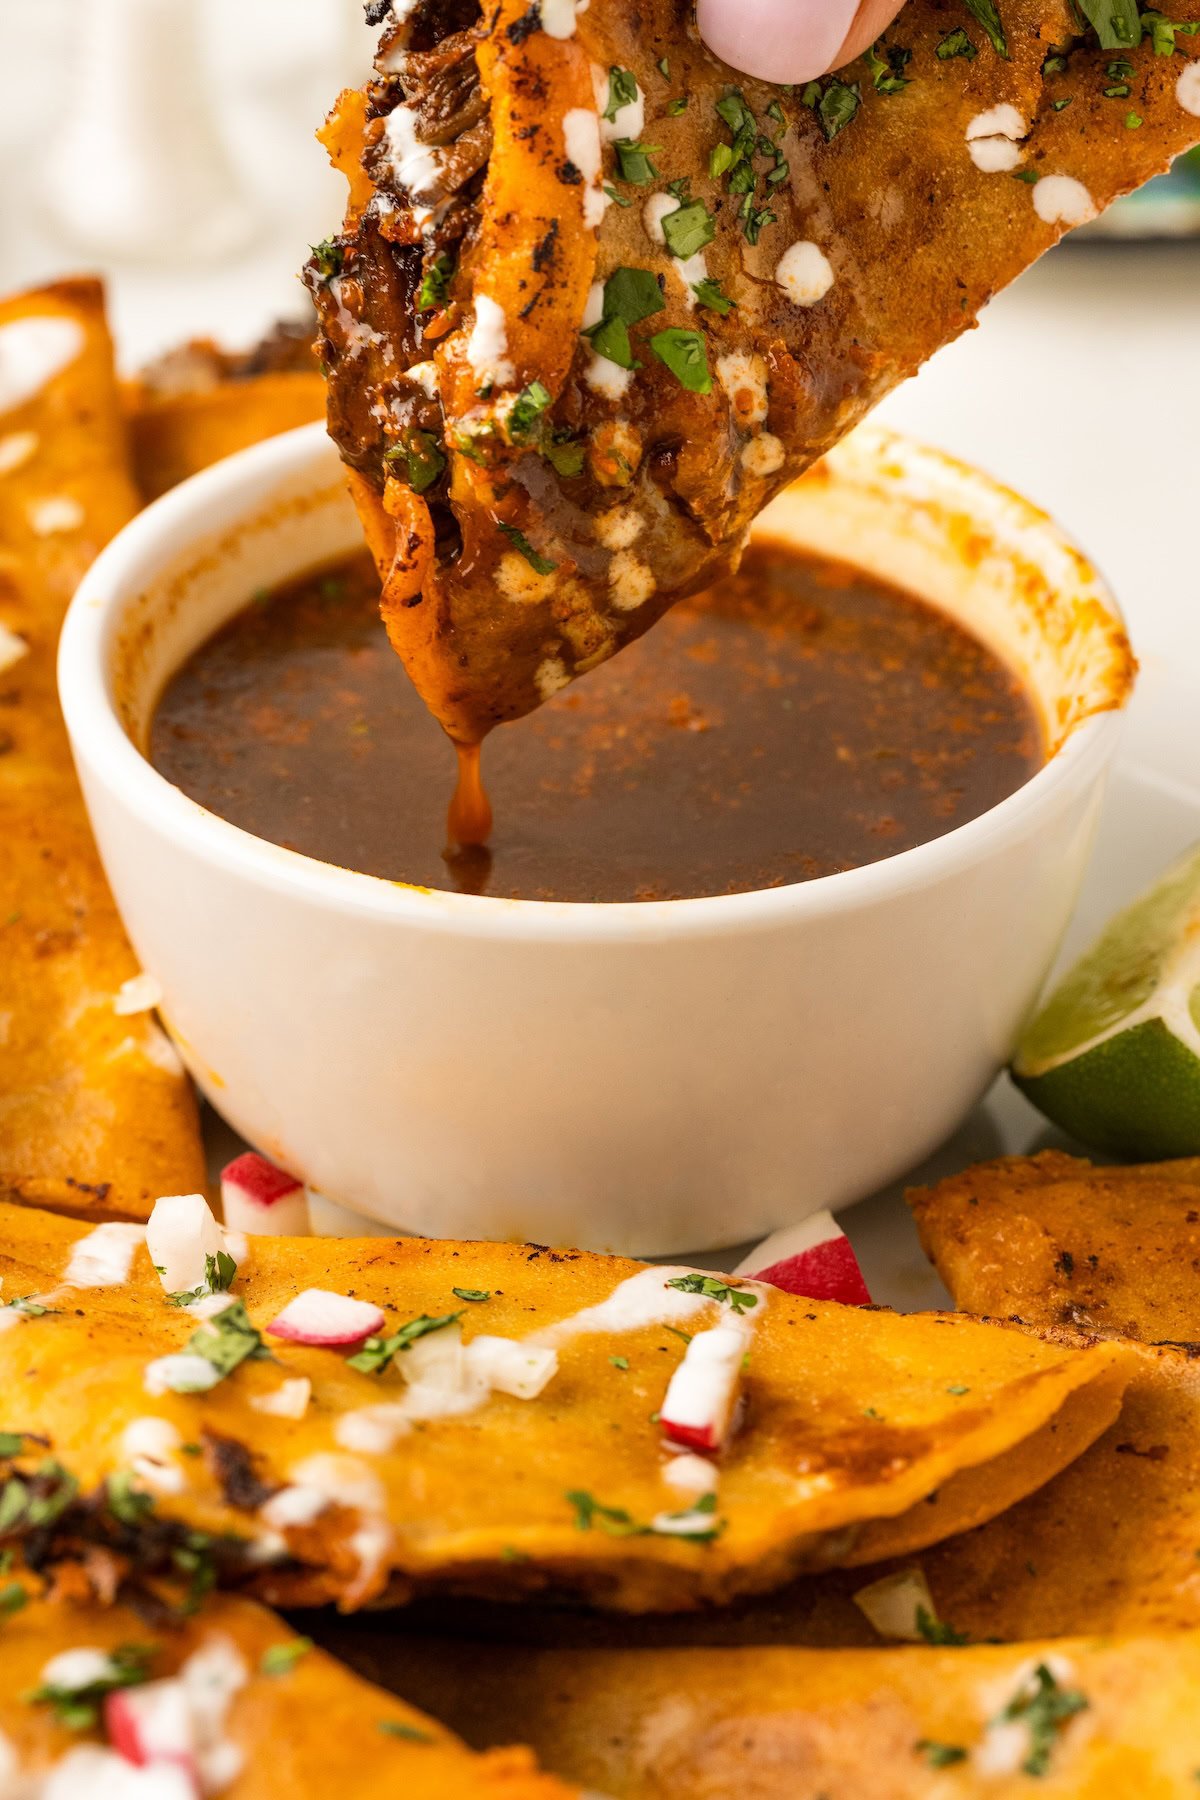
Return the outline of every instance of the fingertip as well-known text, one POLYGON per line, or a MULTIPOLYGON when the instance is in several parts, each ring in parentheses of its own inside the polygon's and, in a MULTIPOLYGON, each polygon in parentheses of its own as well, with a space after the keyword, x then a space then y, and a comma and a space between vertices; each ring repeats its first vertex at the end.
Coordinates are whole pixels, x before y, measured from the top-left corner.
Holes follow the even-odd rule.
POLYGON ((854 25, 859 9, 858 0, 697 0, 697 23, 703 41, 718 58, 745 74, 774 83, 794 83, 816 78, 833 66, 854 25))

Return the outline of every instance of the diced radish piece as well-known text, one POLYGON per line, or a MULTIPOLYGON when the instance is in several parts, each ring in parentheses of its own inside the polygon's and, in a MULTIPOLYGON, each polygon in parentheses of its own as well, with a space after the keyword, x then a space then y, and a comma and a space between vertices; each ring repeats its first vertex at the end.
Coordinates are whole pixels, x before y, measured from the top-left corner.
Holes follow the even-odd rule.
POLYGON ((347 1347, 360 1344, 368 1337, 381 1331, 386 1323, 385 1314, 378 1306, 327 1290, 310 1288, 295 1297, 265 1329, 271 1336, 304 1345, 324 1347, 347 1347))
POLYGON ((110 1744, 126 1760, 138 1766, 164 1762, 181 1766, 196 1780, 196 1745, 191 1706, 182 1681, 166 1679, 111 1692, 104 1699, 104 1720, 110 1744))
POLYGON ((146 1245, 164 1289, 167 1293, 190 1292, 207 1283, 207 1259, 225 1251, 221 1229, 202 1194, 161 1197, 156 1201, 146 1228, 146 1245))
POLYGON ((735 1274, 748 1276, 797 1296, 854 1305, 871 1304, 871 1297, 848 1239, 827 1210, 814 1214, 796 1226, 772 1234, 736 1268, 735 1274))
POLYGON ((895 1641, 919 1642, 925 1640, 925 1633, 920 1629, 919 1614, 926 1614, 930 1624, 936 1621, 935 1608, 924 1572, 916 1566, 900 1570, 854 1592, 852 1597, 855 1604, 880 1636, 895 1641))
POLYGON ((521 1399, 532 1399, 539 1396, 558 1370, 558 1358, 555 1349, 541 1347, 498 1336, 483 1334, 473 1339, 464 1349, 469 1371, 494 1390, 521 1399))
POLYGON ((246 1152, 226 1166, 221 1173, 221 1190, 226 1226, 259 1235, 288 1236, 310 1235, 307 1190, 297 1178, 254 1152, 246 1152))
POLYGON ((727 1439, 739 1393, 742 1367, 749 1340, 747 1333, 733 1326, 722 1326, 697 1334, 689 1344, 684 1358, 673 1374, 659 1415, 663 1434, 673 1445, 711 1454, 720 1450, 727 1439))

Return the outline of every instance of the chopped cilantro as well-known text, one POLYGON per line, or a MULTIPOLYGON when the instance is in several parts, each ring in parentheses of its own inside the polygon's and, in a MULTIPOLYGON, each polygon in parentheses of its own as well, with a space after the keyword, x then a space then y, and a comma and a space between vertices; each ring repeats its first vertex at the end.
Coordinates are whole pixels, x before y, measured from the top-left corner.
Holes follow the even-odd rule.
POLYGON ((670 67, 668 58, 664 56, 658 60, 656 66, 665 80, 670 78, 670 67))
POLYGON ((1056 100, 1051 104, 1054 111, 1059 112, 1067 109, 1072 103, 1072 97, 1067 96, 1056 100))
POLYGON ((629 208, 633 203, 629 197, 621 195, 617 190, 610 185, 605 185, 603 191, 608 198, 622 208, 629 208))
MULTIPOLYGON (((386 1369, 396 1354, 406 1351, 423 1336, 454 1324, 463 1316, 461 1310, 442 1316, 421 1315, 408 1322, 395 1333, 387 1337, 369 1337, 360 1352, 348 1359, 348 1366, 365 1373, 376 1374, 386 1369)), ((500 526, 507 533, 515 528, 500 526)))
POLYGON ((17 1296, 4 1303, 6 1307, 26 1317, 43 1317, 52 1310, 36 1300, 31 1296, 17 1296))
POLYGON ((119 1522, 131 1527, 137 1527, 143 1524, 154 1509, 154 1501, 152 1495, 136 1488, 131 1471, 121 1470, 109 1475, 106 1485, 107 1508, 119 1522))
POLYGON ((640 367, 633 356, 628 327, 662 310, 664 305, 661 289, 655 276, 646 270, 620 266, 605 282, 601 320, 584 331, 598 354, 626 369, 640 367))
POLYGON ((709 1493, 698 1500, 691 1508, 676 1514, 664 1515, 650 1524, 639 1523, 625 1509, 607 1506, 586 1491, 576 1490, 567 1493, 566 1498, 575 1511, 575 1527, 581 1531, 597 1529, 617 1538, 652 1535, 688 1538, 701 1543, 713 1541, 724 1530, 724 1521, 713 1519, 712 1526, 697 1531, 694 1524, 697 1516, 708 1517, 715 1514, 716 1494, 709 1493))
POLYGON ((1068 60, 1066 55, 1056 52, 1046 57, 1042 65, 1042 74, 1047 77, 1058 74, 1065 73, 1068 67, 1068 60))
POLYGON ((619 110, 637 100, 638 86, 635 75, 632 71, 614 66, 609 69, 609 79, 607 105, 601 117, 609 121, 614 121, 619 110))
POLYGON ((1088 1707, 1089 1701, 1079 1689, 1063 1689, 1045 1663, 1037 1665, 1033 1676, 1034 1686, 1017 1693, 999 1716, 999 1722, 1022 1721, 1029 1732, 1029 1752, 1022 1766, 1022 1772, 1033 1777, 1041 1777, 1047 1773, 1059 1731, 1066 1722, 1088 1707))
MULTIPOLYGON (((680 1328, 665 1323, 662 1328, 666 1331, 676 1336, 687 1345, 692 1342, 692 1334, 680 1328)), ((1198 1558, 1200 1558, 1200 1551, 1197 1551, 1198 1558)), ((655 1419, 659 1415, 654 1415, 655 1419)))
POLYGON ((842 130, 852 122, 860 108, 861 98, 858 86, 844 83, 838 76, 831 76, 821 92, 815 109, 827 142, 832 142, 842 130))
POLYGON ((627 1371, 630 1365, 628 1360, 625 1356, 619 1355, 612 1355, 609 1359, 611 1365, 616 1368, 622 1371, 627 1371))
POLYGON ((751 1309, 758 1304, 758 1296, 714 1277, 698 1273, 668 1279, 666 1286, 683 1292, 702 1295, 707 1298, 729 1305, 739 1314, 751 1309))
POLYGON ((1013 178, 1029 185, 1035 185, 1040 178, 1039 171, 1029 168, 1021 168, 1013 171, 1013 178))
POLYGON ((24 1434, 9 1432, 0 1432, 0 1458, 13 1458, 21 1454, 24 1440, 24 1434))
POLYGON ((618 139, 614 146, 618 160, 621 178, 632 185, 641 186, 650 185, 659 178, 659 171, 651 159, 652 155, 659 153, 662 147, 639 143, 629 139, 618 139))
POLYGON ((324 240, 320 243, 310 247, 317 275, 325 283, 341 274, 344 266, 344 249, 331 240, 324 240))
POLYGON ((931 1768, 940 1769, 953 1766, 966 1760, 968 1753, 964 1747, 940 1742, 928 1739, 918 1739, 914 1745, 914 1752, 923 1756, 931 1768))
POLYGON ((166 1297, 169 1305, 182 1307, 214 1293, 227 1292, 231 1287, 237 1272, 237 1263, 226 1251, 220 1251, 213 1255, 205 1255, 205 1282, 192 1291, 171 1293, 166 1297))
POLYGON ((700 332, 679 327, 669 327, 653 335, 649 342, 649 349, 671 372, 687 391, 704 395, 711 391, 712 383, 707 358, 705 340, 700 332))
POLYGON ((786 126, 785 116, 777 100, 772 100, 766 108, 766 115, 773 121, 781 126, 786 126))
POLYGON ((5 1535, 19 1524, 26 1529, 36 1530, 53 1524, 67 1508, 78 1491, 78 1481, 53 1459, 45 1459, 31 1475, 19 1477, 13 1474, 0 1487, 0 1535, 5 1535))
POLYGON ((536 550, 527 537, 519 528, 502 521, 497 521, 498 528, 536 573, 546 577, 558 568, 558 563, 545 557, 536 550))
POLYGON ((946 1389, 947 1394, 957 1397, 965 1395, 970 1391, 969 1387, 961 1384, 951 1384, 946 1389))
POLYGON ((909 84, 909 79, 902 73, 911 60, 912 51, 898 47, 886 47, 881 39, 864 54, 875 90, 886 95, 894 95, 903 91, 909 84))
POLYGON ((1104 49, 1118 48, 1136 45, 1141 41, 1142 29, 1137 0, 1078 0, 1079 10, 1096 32, 1100 47, 1104 49))
POLYGON ((299 1637, 269 1646, 261 1657, 259 1667, 262 1675, 274 1677, 288 1674, 313 1647, 312 1639, 305 1637, 299 1637))
POLYGON ((684 95, 672 99, 665 108, 666 117, 676 117, 685 112, 689 104, 689 96, 684 95))
POLYGON ((1128 83, 1117 83, 1105 87, 1103 93, 1105 98, 1129 98, 1132 89, 1128 83))
POLYGON ((423 493, 437 481, 446 468, 446 458, 435 434, 409 425, 401 429, 398 440, 384 454, 384 462, 388 472, 417 493, 423 493))
POLYGON ((1131 80, 1136 74, 1135 66, 1125 57, 1112 59, 1107 66, 1107 74, 1110 80, 1115 81, 1131 80))
POLYGON ((1125 117, 1124 124, 1127 129, 1139 129, 1144 123, 1143 117, 1135 112, 1131 111, 1125 117))
POLYGON ((953 30, 940 40, 936 48, 936 55, 939 60, 945 61, 960 57, 972 62, 977 56, 979 51, 963 26, 953 30))
POLYGON ((542 416, 551 404, 552 396, 541 382, 535 380, 522 390, 514 402, 507 416, 507 429, 510 439, 515 443, 526 441, 539 429, 542 416))
POLYGON ((491 1290, 481 1290, 453 1287, 452 1292, 455 1297, 470 1303, 481 1303, 491 1300, 491 1290))
POLYGON ((378 1728, 384 1735, 403 1741, 426 1744, 434 1742, 432 1734, 406 1722, 394 1720, 380 1720, 378 1728))
POLYGON ((966 7, 985 30, 993 47, 999 56, 1008 61, 1010 55, 1007 40, 996 0, 963 0, 966 7))
POLYGON ((1154 54, 1161 56, 1171 56, 1177 47, 1175 40, 1177 34, 1196 35, 1200 30, 1200 22, 1186 22, 1173 21, 1156 9, 1148 9, 1141 14, 1141 30, 1150 37, 1154 54))
POLYGON ((80 1731, 93 1728, 99 1721, 101 1704, 106 1695, 124 1688, 143 1684, 150 1679, 150 1664, 157 1651, 155 1646, 126 1644, 106 1653, 106 1668, 89 1682, 73 1688, 45 1682, 24 1696, 30 1703, 49 1705, 58 1723, 71 1730, 80 1731))
POLYGON ((13 1581, 0 1588, 0 1617, 8 1617, 20 1610, 27 1604, 30 1595, 20 1582, 13 1581))
POLYGON ((961 1647, 969 1641, 967 1634, 959 1632, 950 1625, 940 1620, 923 1605, 918 1605, 915 1614, 915 1624, 922 1640, 928 1644, 949 1647, 961 1647))
POLYGON ((217 1380, 223 1379, 247 1359, 268 1355, 261 1336, 250 1320, 243 1301, 238 1298, 211 1319, 204 1321, 189 1339, 185 1347, 187 1353, 201 1357, 217 1371, 217 1380))
POLYGON ((702 201, 694 200, 664 215, 661 224, 667 247, 671 254, 681 260, 688 259, 715 239, 715 222, 702 201))
POLYGON ((582 441, 566 437, 561 439, 550 438, 543 445, 543 453, 559 475, 565 478, 576 477, 583 472, 585 457, 585 448, 582 441))
POLYGON ((625 1537, 646 1534, 648 1528, 637 1523, 626 1510, 605 1505, 587 1491, 574 1490, 567 1493, 566 1498, 575 1511, 575 1525, 578 1530, 585 1531, 597 1528, 614 1537, 625 1537))
POLYGON ((706 277, 691 285, 698 305, 725 317, 738 304, 723 293, 720 282, 712 278, 706 277))
POLYGON ((436 255, 424 271, 417 297, 416 310, 423 313, 443 306, 447 298, 449 285, 455 270, 455 262, 451 256, 443 252, 436 255))

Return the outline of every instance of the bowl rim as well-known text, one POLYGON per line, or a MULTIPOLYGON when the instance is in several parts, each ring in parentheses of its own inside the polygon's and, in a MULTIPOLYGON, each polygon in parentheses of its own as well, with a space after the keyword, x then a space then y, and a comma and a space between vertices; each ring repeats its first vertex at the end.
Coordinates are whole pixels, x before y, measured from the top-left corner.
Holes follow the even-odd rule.
MULTIPOLYGON (((197 473, 154 501, 121 529, 92 564, 73 597, 62 629, 58 657, 59 696, 76 760, 161 838, 243 880, 327 909, 480 940, 654 941, 776 928, 812 918, 852 912, 938 885, 1029 832, 1065 789, 1084 785, 1101 771, 1116 745, 1133 682, 1117 705, 1084 718, 1047 762, 997 805, 938 837, 873 863, 794 884, 724 895, 654 901, 593 902, 517 899, 420 887, 338 867, 262 840, 191 800, 159 773, 129 737, 120 718, 109 674, 110 646, 124 605, 144 587, 146 565, 158 569, 199 536, 212 541, 212 512, 224 511, 226 531, 258 509, 263 486, 299 482, 319 468, 326 485, 338 462, 322 421, 259 442, 197 473)), ((1011 507, 1015 500, 1031 523, 1074 553, 1073 541, 1047 514, 980 469, 889 428, 872 424, 867 428, 883 446, 904 446, 1011 507)), ((1114 618, 1123 625, 1123 614, 1106 583, 1097 576, 1097 590, 1114 618)))

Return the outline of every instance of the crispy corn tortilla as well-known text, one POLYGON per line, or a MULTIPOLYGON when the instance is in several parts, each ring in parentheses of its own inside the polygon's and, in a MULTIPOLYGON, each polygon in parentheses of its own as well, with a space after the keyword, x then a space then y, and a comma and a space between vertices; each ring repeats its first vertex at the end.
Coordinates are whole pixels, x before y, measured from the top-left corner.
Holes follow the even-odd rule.
POLYGON ((129 418, 133 462, 141 496, 147 503, 193 474, 219 460, 260 441, 321 418, 324 408, 324 384, 317 372, 281 371, 194 391, 139 398, 129 418))
MULTIPOLYGON (((351 192, 344 232, 308 265, 329 381, 329 416, 383 580, 387 630, 418 688, 452 737, 466 744, 525 712, 644 632, 667 607, 733 566, 757 511, 934 350, 972 325, 981 305, 1074 225, 1159 170, 1200 135, 1188 65, 1200 42, 1180 34, 1174 55, 1154 55, 1150 39, 1122 50, 1122 73, 1066 0, 1002 0, 987 16, 941 0, 911 0, 879 50, 823 82, 792 92, 733 74, 700 44, 686 0, 647 0, 637 8, 503 0, 479 12, 471 0, 423 0, 387 20, 372 80, 340 99, 322 135, 351 192), (626 292, 603 286, 621 269, 626 292)), ((1199 0, 1181 0, 1172 17, 1200 19, 1199 0)))
POLYGON ((76 780, 56 695, 55 660, 60 621, 76 584, 103 544, 136 510, 100 285, 76 280, 0 301, 0 355, 6 370, 0 401, 0 733, 0 1195, 88 1215, 145 1216, 156 1195, 203 1182, 203 1165, 194 1097, 174 1050, 148 1010, 123 1017, 113 1009, 123 983, 139 973, 100 868, 76 780))
POLYGON ((469 1742, 483 1745, 503 1739, 515 1718, 543 1761, 569 1779, 624 1800, 902 1800, 961 1795, 1059 1795, 1091 1800, 1169 1800, 1191 1792, 1200 1758, 1200 1719, 1194 1701, 1200 1677, 1200 1633, 935 1649, 813 1651, 780 1649, 573 1652, 496 1649, 484 1657, 460 1645, 411 1642, 389 1646, 382 1625, 342 1626, 346 1654, 384 1683, 412 1681, 424 1696, 434 1696, 469 1742), (1027 1724, 987 1729, 1040 1664, 1047 1666, 1063 1694, 1082 1696, 1087 1705, 1048 1735, 1047 1769, 1038 1777, 1020 1771, 1032 1747, 1027 1724))
POLYGON ((1045 1331, 1065 1323, 1107 1335, 1144 1339, 1119 1419, 1083 1457, 1037 1495, 942 1552, 921 1558, 939 1611, 971 1635, 1016 1637, 1050 1631, 1123 1630, 1200 1625, 1200 1302, 1194 1269, 1200 1245, 1200 1163, 1193 1161, 1104 1169, 1056 1152, 1033 1157, 1000 1159, 909 1196, 923 1242, 958 1303, 969 1310, 1019 1317, 1045 1331))
MULTIPOLYGON (((172 1455, 170 1481, 155 1497, 156 1532, 135 1533, 128 1551, 151 1559, 184 1528, 212 1535, 221 1572, 279 1603, 399 1601, 421 1591, 574 1594, 618 1611, 677 1610, 777 1586, 797 1571, 914 1549, 989 1516, 1047 1479, 1115 1417, 1125 1380, 1126 1352, 1103 1342, 1062 1345, 956 1315, 901 1316, 744 1287, 737 1319, 746 1332, 745 1420, 720 1457, 716 1498, 703 1507, 672 1484, 657 1417, 686 1335, 729 1323, 733 1302, 667 1287, 689 1272, 531 1246, 392 1241, 254 1239, 233 1291, 260 1329, 310 1285, 380 1304, 390 1334, 410 1320, 459 1312, 465 1341, 482 1334, 557 1348, 557 1372, 534 1400, 497 1392, 461 1416, 411 1416, 403 1352, 383 1373, 360 1373, 340 1352, 269 1340, 272 1357, 246 1360, 207 1394, 146 1391, 148 1366, 184 1348, 198 1322, 166 1301, 143 1246, 131 1250, 127 1278, 84 1290, 67 1285, 67 1266, 85 1232, 74 1222, 0 1207, 5 1296, 36 1296, 51 1310, 0 1330, 0 1430, 39 1434, 18 1467, 52 1456, 90 1496, 131 1469, 123 1434, 138 1419, 167 1419, 203 1456, 172 1455), (299 1421, 260 1410, 293 1378, 309 1379, 312 1398, 299 1421)), ((109 1529, 93 1512, 72 1527, 109 1529)))
MULTIPOLYGON (((41 1685, 47 1663, 65 1652, 89 1647, 108 1652, 131 1645, 142 1647, 151 1680, 172 1677, 192 1656, 208 1654, 241 1681, 218 1735, 240 1761, 240 1773, 218 1787, 223 1800, 328 1800, 329 1795, 358 1793, 365 1770, 381 1792, 420 1793, 422 1800, 566 1800, 576 1789, 538 1772, 527 1750, 500 1750, 477 1757, 436 1722, 364 1681, 315 1647, 289 1658, 297 1636, 283 1621, 248 1600, 218 1596, 194 1618, 151 1624, 142 1609, 36 1598, 4 1619, 0 1692, 0 1750, 5 1794, 16 1791, 10 1779, 43 1777, 82 1745, 99 1747, 105 1740, 104 1727, 73 1731, 57 1721, 49 1704, 31 1704, 26 1696, 41 1685)), ((95 1767, 80 1775, 76 1794, 96 1789, 95 1767)))
POLYGON ((1121 1167, 1101 1167, 1052 1150, 1029 1158, 1004 1158, 974 1167, 929 1189, 914 1189, 908 1196, 924 1247, 959 1304, 975 1314, 1018 1317, 1040 1327, 1062 1325, 1150 1343, 1200 1341, 1200 1298, 1196 1275, 1200 1254, 1200 1159, 1121 1167))

